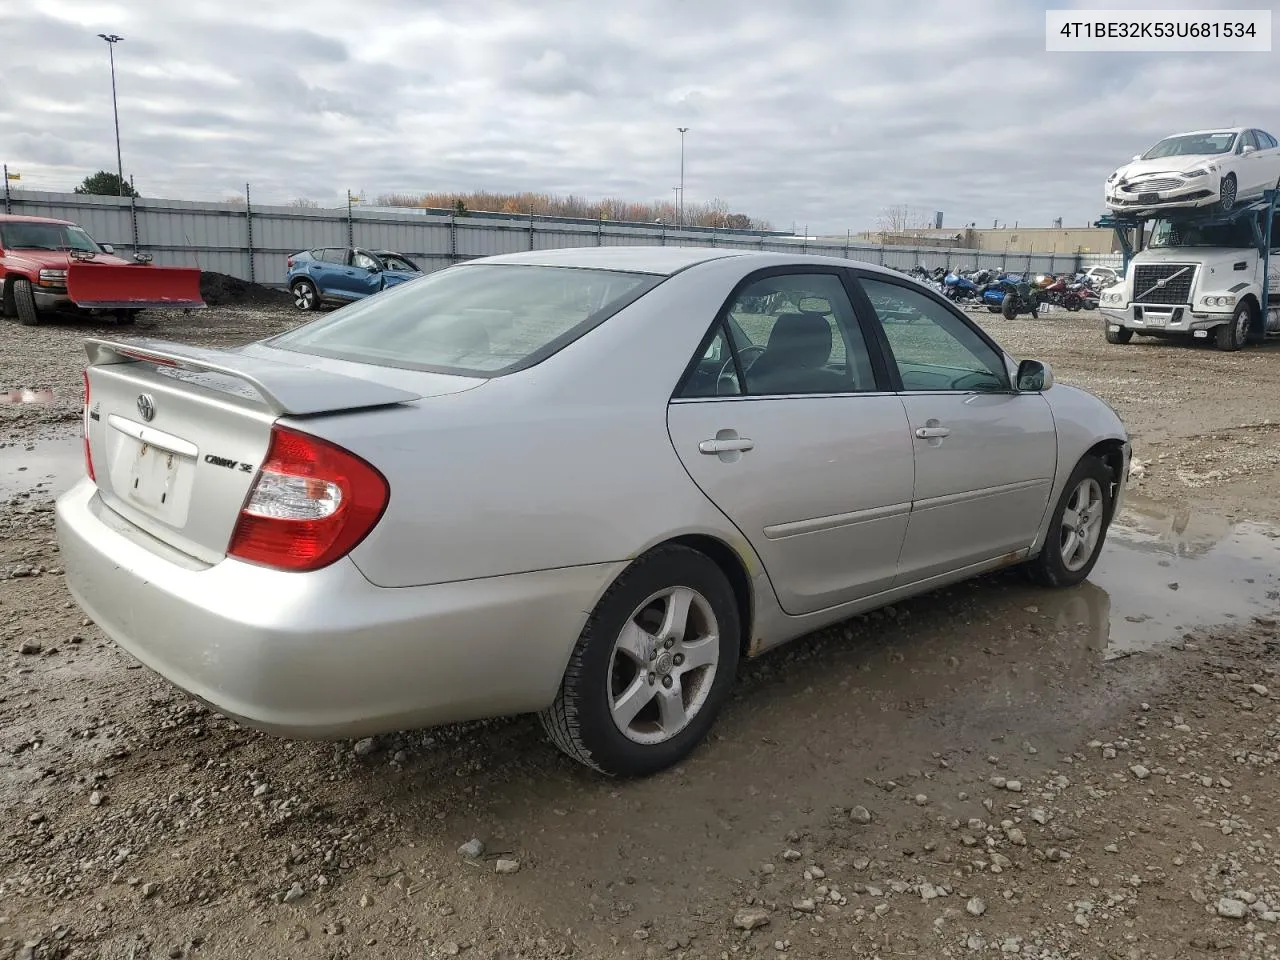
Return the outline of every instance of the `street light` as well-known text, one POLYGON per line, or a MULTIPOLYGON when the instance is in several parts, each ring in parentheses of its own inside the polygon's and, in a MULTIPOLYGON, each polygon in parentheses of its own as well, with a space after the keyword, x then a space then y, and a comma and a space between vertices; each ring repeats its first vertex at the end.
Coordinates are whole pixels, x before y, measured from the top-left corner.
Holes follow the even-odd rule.
POLYGON ((123 177, 121 155, 117 100, 116 95, 116 84, 114 66, 114 45, 124 38, 114 34, 99 34, 98 36, 108 43, 111 68, 112 92, 118 171, 118 194, 123 198, 123 177))
POLYGON ((684 225, 683 205, 684 201, 684 157, 685 135, 689 128, 687 127, 677 127, 681 137, 680 160, 679 210, 679 223, 682 228, 684 225))

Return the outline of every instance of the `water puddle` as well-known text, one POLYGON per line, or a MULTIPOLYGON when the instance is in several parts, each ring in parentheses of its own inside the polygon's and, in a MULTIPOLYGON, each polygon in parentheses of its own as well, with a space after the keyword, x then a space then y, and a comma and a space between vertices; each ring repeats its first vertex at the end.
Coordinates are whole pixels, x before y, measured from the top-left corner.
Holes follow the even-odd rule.
POLYGON ((1089 625, 1106 657, 1122 656, 1175 642, 1183 632, 1201 627, 1248 622, 1251 617, 1273 614, 1280 605, 1280 530, 1253 522, 1236 523, 1186 507, 1171 507, 1128 496, 1125 509, 1110 530, 1105 548, 1086 586, 1044 598, 1056 617, 1068 624, 1089 625))
POLYGON ((45 404, 54 402, 54 393, 51 387, 41 387, 27 388, 0 388, 0 404, 45 404))
POLYGON ((55 497, 68 489, 83 475, 84 467, 82 439, 78 436, 9 443, 0 447, 0 500, 6 500, 14 496, 39 491, 55 497))

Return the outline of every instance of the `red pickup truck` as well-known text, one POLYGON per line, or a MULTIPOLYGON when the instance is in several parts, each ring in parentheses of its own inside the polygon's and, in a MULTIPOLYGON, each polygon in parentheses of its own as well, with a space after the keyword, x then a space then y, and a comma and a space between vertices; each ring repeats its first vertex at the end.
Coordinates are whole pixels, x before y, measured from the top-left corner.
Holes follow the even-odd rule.
POLYGON ((130 261, 115 255, 110 245, 98 245, 83 228, 69 221, 35 217, 0 215, 0 312, 30 327, 39 324, 43 316, 56 311, 86 311, 96 314, 113 313, 118 323, 131 323, 141 309, 188 309, 205 307, 199 292, 200 270, 192 268, 152 266, 149 256, 137 255, 130 261))

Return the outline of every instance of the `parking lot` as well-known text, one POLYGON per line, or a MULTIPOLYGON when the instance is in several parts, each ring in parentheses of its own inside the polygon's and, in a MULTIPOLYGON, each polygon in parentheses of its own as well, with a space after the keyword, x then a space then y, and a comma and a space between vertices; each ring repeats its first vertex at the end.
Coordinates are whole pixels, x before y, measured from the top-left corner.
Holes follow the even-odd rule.
MULTIPOLYGON (((0 325, 0 386, 16 388, 0 404, 0 656, 5 678, 0 707, 0 957, 649 957, 1106 957, 1273 956, 1280 941, 1280 795, 1274 790, 1280 556, 1280 343, 1232 353, 1177 343, 1106 344, 1095 312, 1010 320, 974 314, 1015 355, 1049 361, 1058 380, 1096 392, 1119 411, 1135 439, 1129 502, 1090 581, 1073 590, 1049 593, 1005 572, 845 623, 749 664, 710 741, 679 768, 640 783, 605 781, 561 756, 526 717, 337 744, 288 742, 249 732, 185 699, 105 640, 69 601, 52 538, 51 498, 79 475, 81 337, 116 332, 84 324, 0 325)), ((212 346, 241 344, 300 322, 289 307, 222 306, 168 320, 143 314, 134 333, 212 346)))

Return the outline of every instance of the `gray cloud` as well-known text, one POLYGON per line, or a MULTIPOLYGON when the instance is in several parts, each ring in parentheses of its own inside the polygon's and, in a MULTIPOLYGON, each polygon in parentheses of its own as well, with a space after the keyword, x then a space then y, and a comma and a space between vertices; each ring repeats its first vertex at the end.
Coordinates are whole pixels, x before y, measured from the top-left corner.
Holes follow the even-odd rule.
MULTIPOLYGON (((97 32, 116 31, 126 38, 116 49, 124 165, 146 195, 215 200, 252 182, 256 200, 281 202, 302 194, 336 205, 347 188, 379 193, 436 190, 543 190, 587 196, 668 199, 679 177, 679 126, 687 124, 687 200, 722 198, 735 210, 831 233, 871 226, 882 207, 897 203, 946 212, 947 221, 1086 222, 1101 212, 1101 181, 1117 164, 1169 132, 1222 123, 1256 124, 1280 134, 1271 90, 1253 78, 1276 74, 1277 55, 1047 54, 1044 50, 1044 4, 1017 0, 863 0, 799 0, 769 5, 727 0, 650 0, 642 5, 573 0, 384 0, 353 6, 341 0, 310 0, 304 7, 225 0, 118 6, 43 0, 36 13, 0 14, 6 52, 0 62, 0 158, 22 171, 24 186, 68 190, 91 171, 115 166, 107 56, 97 32)), ((1195 0, 1183 7, 1239 6, 1195 0)))

